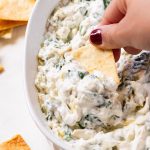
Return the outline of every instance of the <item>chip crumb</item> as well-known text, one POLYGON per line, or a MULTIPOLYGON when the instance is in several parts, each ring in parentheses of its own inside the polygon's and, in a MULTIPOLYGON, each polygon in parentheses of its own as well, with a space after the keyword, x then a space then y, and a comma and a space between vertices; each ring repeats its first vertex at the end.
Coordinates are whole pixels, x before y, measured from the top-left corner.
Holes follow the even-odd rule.
POLYGON ((11 139, 10 140, 5 142, 1 144, 0 145, 0 150, 31 150, 29 146, 28 146, 24 140, 20 135, 17 135, 11 139))
POLYGON ((4 68, 1 64, 0 66, 0 73, 3 73, 4 72, 4 68))

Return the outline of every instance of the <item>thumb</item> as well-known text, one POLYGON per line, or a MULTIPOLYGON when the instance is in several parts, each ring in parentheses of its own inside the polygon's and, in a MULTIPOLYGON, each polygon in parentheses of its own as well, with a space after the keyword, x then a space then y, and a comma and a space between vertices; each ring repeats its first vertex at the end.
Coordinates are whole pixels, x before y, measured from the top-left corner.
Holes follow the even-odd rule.
POLYGON ((116 49, 124 47, 127 47, 129 43, 129 39, 127 33, 126 28, 125 28, 119 23, 115 24, 113 24, 100 26, 100 27, 92 31, 90 35, 90 39, 91 43, 100 47, 100 48, 107 49, 116 49))

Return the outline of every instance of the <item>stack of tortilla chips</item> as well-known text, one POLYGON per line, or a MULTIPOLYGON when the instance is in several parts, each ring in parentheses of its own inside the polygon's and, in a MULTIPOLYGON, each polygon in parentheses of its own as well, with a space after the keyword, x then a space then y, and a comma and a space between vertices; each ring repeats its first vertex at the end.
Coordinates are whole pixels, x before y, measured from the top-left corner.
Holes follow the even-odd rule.
POLYGON ((12 31, 15 27, 27 24, 27 22, 31 13, 33 7, 35 2, 35 0, 0 0, 0 38, 4 38, 7 39, 11 38, 12 35, 12 31))

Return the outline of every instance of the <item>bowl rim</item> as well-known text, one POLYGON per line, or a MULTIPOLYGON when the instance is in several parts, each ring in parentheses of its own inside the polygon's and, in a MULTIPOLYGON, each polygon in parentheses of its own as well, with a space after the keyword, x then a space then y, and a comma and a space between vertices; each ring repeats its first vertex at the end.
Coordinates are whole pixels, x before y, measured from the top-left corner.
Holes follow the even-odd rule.
MULTIPOLYGON (((32 119, 35 123, 36 125, 46 138, 51 141, 58 146, 66 150, 68 150, 72 149, 70 145, 66 142, 60 139, 56 136, 53 134, 49 132, 46 131, 48 131, 43 124, 37 115, 35 111, 32 103, 31 102, 31 98, 28 90, 28 81, 27 77, 28 71, 28 66, 27 64, 28 60, 28 56, 27 52, 29 51, 28 49, 29 41, 28 39, 32 36, 31 34, 33 26, 34 18, 37 17, 37 11, 39 10, 40 6, 44 1, 45 4, 47 0, 37 0, 35 5, 32 11, 30 19, 29 19, 25 35, 25 40, 24 57, 25 55, 24 59, 23 72, 24 80, 23 80, 25 96, 26 100, 27 106, 28 109, 32 119)), ((48 1, 52 1, 54 0, 50 0, 48 1)), ((55 8, 54 6, 53 9, 55 8)), ((56 0, 58 1, 60 0, 56 0)), ((49 130, 51 130, 50 128, 49 130)))

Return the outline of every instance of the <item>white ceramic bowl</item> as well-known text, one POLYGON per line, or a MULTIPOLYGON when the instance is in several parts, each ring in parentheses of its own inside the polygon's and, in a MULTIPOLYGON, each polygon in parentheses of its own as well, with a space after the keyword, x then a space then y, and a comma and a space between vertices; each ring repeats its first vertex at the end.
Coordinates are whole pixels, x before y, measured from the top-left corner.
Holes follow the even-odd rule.
POLYGON ((49 128, 45 119, 42 113, 38 102, 37 93, 34 83, 35 78, 37 71, 37 55, 40 48, 40 45, 42 41, 44 32, 45 32, 45 28, 47 20, 50 14, 58 3, 60 1, 58 0, 37 0, 36 4, 30 19, 28 25, 26 33, 25 52, 25 73, 24 71, 25 77, 25 89, 27 97, 27 102, 29 109, 30 112, 33 119, 39 128, 47 138, 47 139, 51 141, 60 147, 64 149, 68 150, 72 149, 70 145, 66 142, 59 139, 59 138, 55 136, 49 128))

